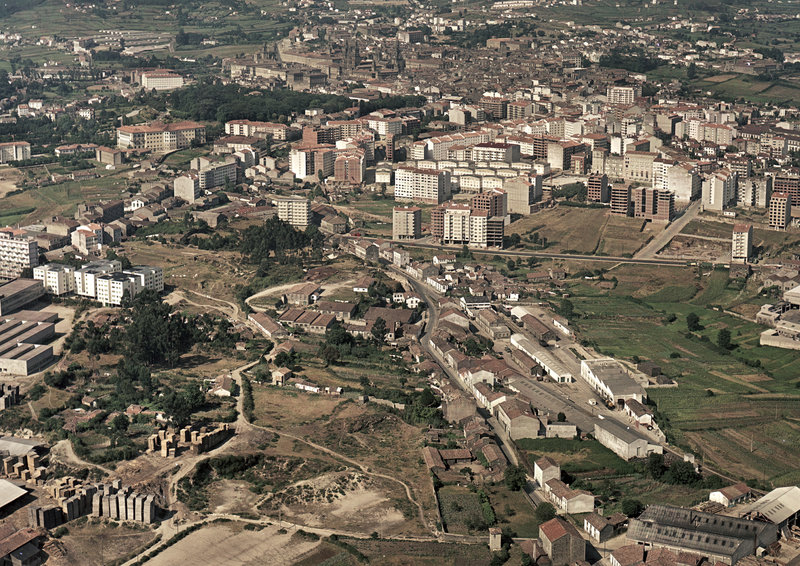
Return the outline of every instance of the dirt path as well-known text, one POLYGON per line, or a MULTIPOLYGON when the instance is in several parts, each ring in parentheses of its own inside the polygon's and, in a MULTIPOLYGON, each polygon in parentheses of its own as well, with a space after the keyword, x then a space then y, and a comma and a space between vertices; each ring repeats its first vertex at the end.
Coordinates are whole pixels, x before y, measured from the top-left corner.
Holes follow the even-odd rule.
MULTIPOLYGON (((252 301, 265 296, 270 296, 287 290, 299 284, 298 282, 293 282, 272 287, 265 289, 254 294, 247 298, 245 301, 253 310, 264 311, 265 308, 250 304, 252 301)), ((355 279, 348 279, 343 281, 322 285, 320 286, 323 292, 326 293, 348 286, 355 282, 355 279)))
POLYGON ((58 442, 52 447, 50 452, 51 456, 55 456, 59 460, 70 465, 82 467, 91 467, 99 469, 109 475, 113 474, 113 471, 101 465, 91 463, 80 458, 76 454, 70 441, 66 439, 58 442))
MULTIPOLYGON (((413 496, 410 486, 405 482, 395 477, 370 470, 367 466, 358 461, 311 441, 296 435, 268 427, 252 424, 244 418, 243 405, 244 394, 237 398, 237 409, 238 415, 236 425, 237 435, 241 429, 242 431, 250 428, 267 432, 288 438, 304 444, 354 466, 362 472, 368 475, 388 480, 402 485, 405 491, 407 499, 417 507, 418 517, 422 526, 427 527, 422 506, 413 496)), ((232 372, 232 377, 242 390, 241 372, 258 363, 255 362, 247 366, 243 366, 232 372)))
POLYGON ((183 301, 194 306, 216 310, 222 313, 226 316, 238 320, 242 320, 245 318, 239 306, 234 303, 207 295, 194 291, 180 289, 176 289, 163 299, 164 301, 173 305, 181 301, 183 301), (222 303, 224 306, 198 302, 191 299, 186 295, 189 293, 218 303, 222 303))

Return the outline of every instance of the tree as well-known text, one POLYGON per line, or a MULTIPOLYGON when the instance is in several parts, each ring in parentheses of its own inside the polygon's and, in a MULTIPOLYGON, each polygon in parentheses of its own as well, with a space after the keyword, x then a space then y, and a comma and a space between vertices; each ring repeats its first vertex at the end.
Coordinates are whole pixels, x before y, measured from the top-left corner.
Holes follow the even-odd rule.
POLYGON ((510 259, 509 259, 506 264, 509 271, 513 271, 516 267, 514 260, 510 259))
POLYGON ((127 431, 129 424, 129 419, 123 412, 115 416, 111 423, 111 426, 114 431, 118 433, 123 433, 127 431))
POLYGON ((325 362, 326 366, 329 366, 334 364, 338 361, 339 357, 339 352, 337 348, 331 345, 327 345, 322 348, 321 356, 325 362))
POLYGON ((717 343, 720 348, 727 350, 731 348, 731 333, 729 329, 725 328, 720 330, 719 331, 717 337, 717 343))
POLYGON ((686 319, 687 323, 687 327, 690 332, 694 332, 700 330, 701 326, 699 322, 699 317, 696 313, 692 312, 687 315, 686 319))
POLYGON ((688 485, 697 482, 700 478, 699 474, 696 473, 692 463, 685 461, 678 461, 669 466, 668 475, 669 483, 680 485, 688 485))
POLYGON ((538 505, 535 510, 535 515, 537 519, 541 524, 552 519, 556 516, 556 511, 552 504, 545 502, 538 505))
POLYGON ((524 468, 520 466, 508 466, 504 472, 504 483, 511 491, 519 491, 524 488, 527 482, 527 476, 524 468))
POLYGON ((658 479, 662 477, 664 470, 664 459, 663 454, 651 453, 648 457, 646 464, 646 468, 648 475, 655 479, 658 479))
POLYGON ((626 499, 622 501, 621 507, 622 513, 629 517, 637 516, 644 510, 644 506, 641 501, 634 499, 626 499))
POLYGON ((387 331, 386 321, 382 317, 378 317, 374 323, 371 331, 372 335, 376 341, 380 343, 384 342, 387 331))
POLYGON ((687 70, 687 78, 691 80, 695 79, 697 76, 697 67, 695 63, 694 62, 689 65, 689 66, 687 70))

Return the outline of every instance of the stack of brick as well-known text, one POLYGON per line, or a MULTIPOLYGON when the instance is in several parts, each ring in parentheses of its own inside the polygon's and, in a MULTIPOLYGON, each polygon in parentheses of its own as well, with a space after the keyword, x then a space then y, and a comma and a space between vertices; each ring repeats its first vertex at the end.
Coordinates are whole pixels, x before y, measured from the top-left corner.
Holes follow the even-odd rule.
POLYGON ((99 517, 105 517, 113 520, 126 521, 136 521, 151 524, 155 521, 156 509, 154 496, 135 493, 128 487, 118 490, 111 486, 98 486, 98 490, 93 497, 91 509, 91 515, 99 517))
POLYGON ((213 430, 208 432, 205 427, 198 431, 191 431, 191 441, 190 452, 194 455, 210 451, 225 441, 232 434, 233 430, 229 424, 223 423, 213 430))
POLYGON ((160 453, 162 457, 174 458, 182 450, 188 449, 192 455, 197 455, 214 449, 230 437, 234 431, 233 427, 226 422, 209 431, 205 426, 197 430, 190 427, 185 427, 179 430, 177 434, 170 430, 160 430, 148 438, 148 453, 160 453))
POLYGON ((52 529, 62 524, 64 521, 63 510, 56 506, 48 506, 42 507, 32 505, 29 509, 29 527, 36 528, 52 529))
POLYGON ((46 468, 40 465, 40 456, 34 452, 17 457, 11 456, 2 459, 3 467, 2 465, 3 474, 7 477, 21 480, 41 486, 46 478, 46 468))
POLYGON ((132 491, 130 487, 123 487, 120 480, 115 480, 110 484, 84 484, 74 477, 62 477, 48 487, 50 495, 59 501, 59 506, 33 507, 29 509, 29 523, 33 527, 51 528, 86 515, 90 515, 120 521, 136 521, 152 525, 157 515, 154 495, 139 494, 132 491))
POLYGON ((148 453, 154 453, 159 451, 162 457, 166 457, 173 458, 177 456, 177 450, 178 440, 176 435, 172 432, 163 429, 152 435, 148 439, 148 453))
POLYGON ((3 410, 19 403, 19 385, 0 384, 0 410, 3 410))

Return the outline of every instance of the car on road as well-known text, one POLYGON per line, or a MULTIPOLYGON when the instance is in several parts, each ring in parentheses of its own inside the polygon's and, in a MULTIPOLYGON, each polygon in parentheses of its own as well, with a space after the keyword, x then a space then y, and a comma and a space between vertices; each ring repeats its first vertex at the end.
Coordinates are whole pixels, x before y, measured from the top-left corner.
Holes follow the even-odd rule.
POLYGON ((593 399, 589 399, 588 402, 588 404, 593 406, 597 405, 597 401, 593 399))

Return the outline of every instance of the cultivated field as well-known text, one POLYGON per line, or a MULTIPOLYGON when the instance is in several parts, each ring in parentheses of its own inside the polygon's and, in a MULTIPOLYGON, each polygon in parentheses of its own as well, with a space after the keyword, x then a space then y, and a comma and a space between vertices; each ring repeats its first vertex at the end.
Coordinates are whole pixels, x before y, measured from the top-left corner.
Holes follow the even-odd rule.
POLYGON ((798 352, 759 346, 759 335, 763 327, 720 311, 721 307, 752 313, 765 298, 757 296, 752 284, 741 288, 729 280, 727 270, 678 269, 637 266, 616 268, 605 275, 617 277, 617 287, 609 291, 581 283, 571 288, 575 310, 581 315, 573 320, 579 336, 606 354, 629 359, 639 358, 653 360, 661 366, 663 372, 678 381, 677 389, 650 388, 649 395, 657 404, 673 441, 690 448, 722 470, 736 470, 744 478, 772 479, 776 484, 796 480, 794 471, 800 467, 800 455, 791 452, 795 433, 796 419, 800 417, 797 368, 800 358, 798 352), (786 454, 781 464, 762 471, 763 453, 786 454), (725 351, 715 343, 720 329, 729 329, 734 349, 725 351), (693 312, 699 316, 701 329, 693 333, 687 331, 686 316, 693 312), (755 449, 751 450, 751 438, 761 439, 755 449))
POLYGON ((526 248, 539 249, 532 241, 533 234, 538 233, 539 239, 546 238, 548 244, 546 251, 561 252, 568 251, 587 254, 618 255, 632 254, 645 244, 651 237, 662 229, 659 225, 646 224, 640 220, 610 216, 606 208, 582 208, 562 206, 543 210, 512 223, 506 230, 506 234, 519 233, 526 248))

